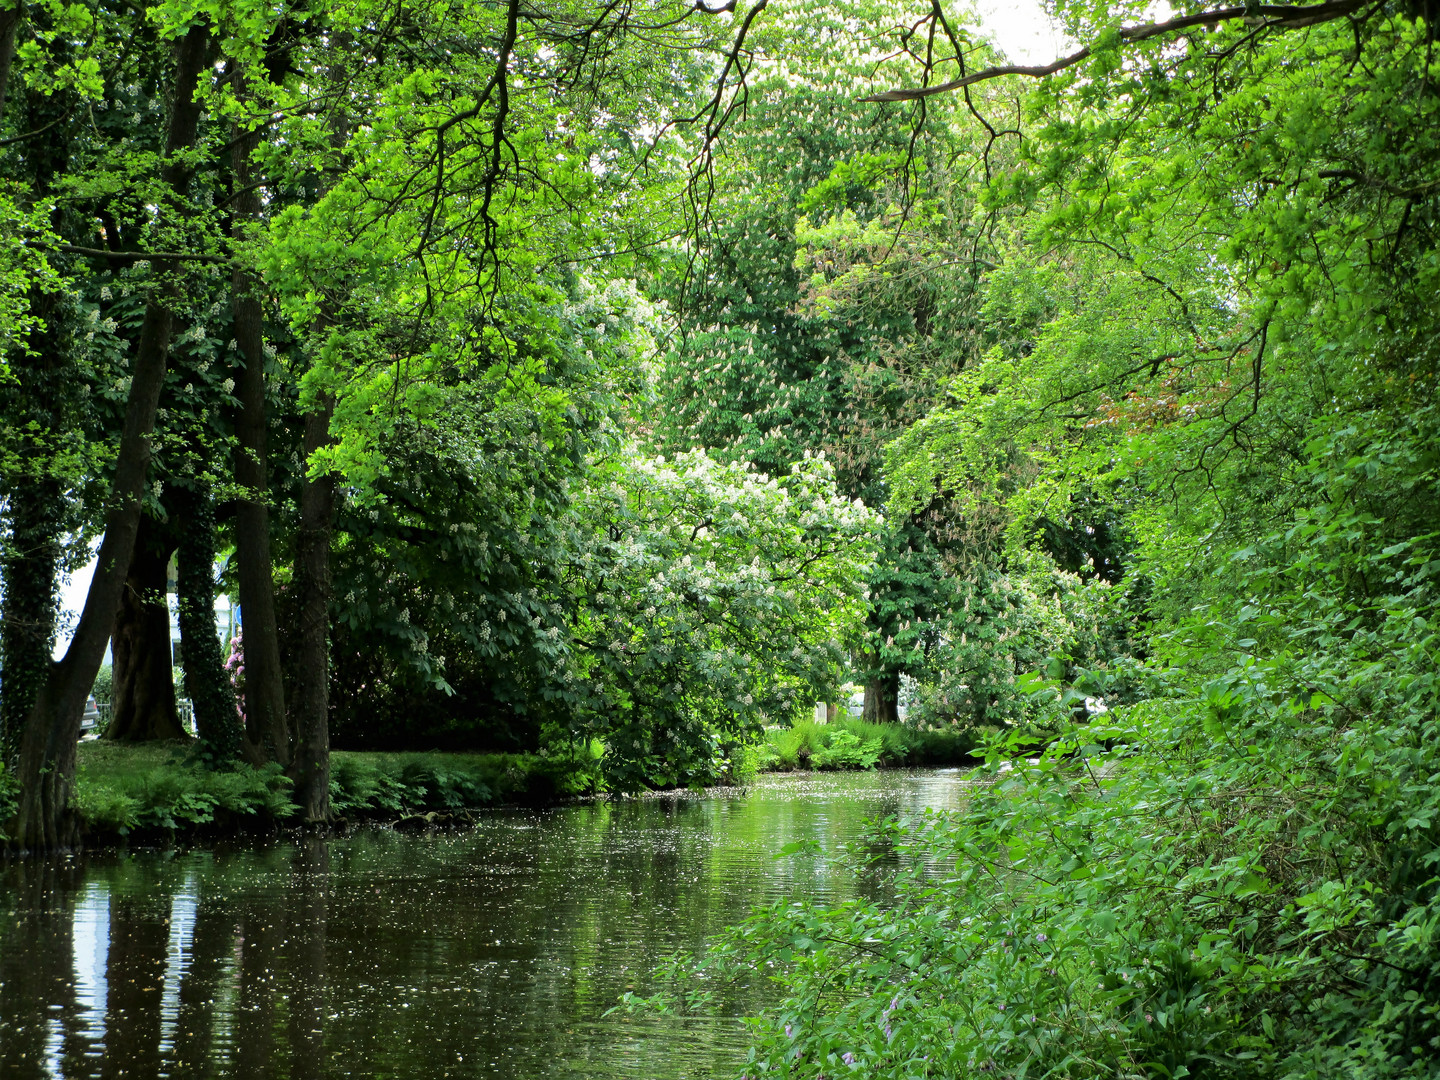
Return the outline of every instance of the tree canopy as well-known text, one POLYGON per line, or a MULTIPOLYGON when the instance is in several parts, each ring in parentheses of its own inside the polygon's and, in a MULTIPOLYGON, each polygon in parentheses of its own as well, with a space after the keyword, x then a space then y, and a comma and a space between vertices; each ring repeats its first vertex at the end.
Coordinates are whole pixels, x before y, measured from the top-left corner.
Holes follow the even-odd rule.
POLYGON ((1049 64, 1015 65, 959 8, 886 2, 317 4, 299 8, 82 2, 0 10, 0 477, 5 835, 16 849, 74 844, 73 762, 81 712, 111 638, 132 712, 114 738, 171 732, 170 648, 151 639, 174 552, 185 687, 196 708, 196 760, 283 777, 304 820, 331 820, 329 747, 506 749, 592 762, 610 792, 743 779, 760 739, 863 686, 870 719, 983 739, 991 772, 967 811, 891 827, 879 840, 956 875, 900 872, 892 894, 839 910, 785 905, 758 914, 705 961, 727 971, 771 963, 789 997, 758 1037, 752 1075, 1424 1075, 1434 1062, 1435 520, 1440 71, 1432 5, 1369 0, 1235 7, 1059 0, 1052 10, 1075 50, 1049 64), (58 576, 96 552, 98 570, 66 652, 55 662, 58 576), (220 588, 240 598, 244 632, 227 668, 204 617, 220 588))

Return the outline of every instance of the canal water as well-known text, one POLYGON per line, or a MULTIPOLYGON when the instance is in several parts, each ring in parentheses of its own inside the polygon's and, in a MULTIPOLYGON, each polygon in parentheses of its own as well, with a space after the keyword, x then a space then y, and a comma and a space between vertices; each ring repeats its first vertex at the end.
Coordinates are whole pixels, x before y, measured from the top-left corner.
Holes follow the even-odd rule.
POLYGON ((735 1076, 746 1052, 743 1016, 764 1011, 766 981, 736 990, 716 1016, 698 1019, 604 1015, 626 990, 645 993, 654 964, 675 951, 698 953, 707 937, 744 918, 752 906, 784 898, 842 899, 870 886, 826 857, 863 831, 866 819, 959 805, 964 774, 944 771, 770 775, 748 788, 494 813, 460 834, 418 835, 371 829, 343 839, 171 854, 144 852, 0 866, 0 1075, 9 1080, 49 1077, 479 1078, 567 1080, 619 1077, 647 1080, 735 1076), (817 841, 823 854, 775 855, 788 844, 817 841))

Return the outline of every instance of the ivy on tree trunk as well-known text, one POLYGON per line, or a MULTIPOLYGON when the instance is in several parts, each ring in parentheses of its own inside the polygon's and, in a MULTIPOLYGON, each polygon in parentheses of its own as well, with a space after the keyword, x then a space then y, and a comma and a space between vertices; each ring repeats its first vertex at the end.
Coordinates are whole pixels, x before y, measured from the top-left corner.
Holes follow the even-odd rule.
MULTIPOLYGON (((106 527, 91 583, 72 641, 63 658, 52 665, 26 721, 16 771, 20 794, 15 818, 5 830, 20 849, 49 850, 66 847, 74 842, 75 826, 71 803, 79 728, 88 695, 102 661, 129 565, 141 517, 141 496, 152 456, 150 442, 166 368, 174 320, 171 310, 158 300, 148 301, 133 362, 125 416, 106 513, 106 527)), ((207 26, 198 23, 177 43, 173 101, 161 179, 178 194, 187 190, 194 170, 181 153, 194 144, 201 108, 196 96, 201 72, 206 69, 211 38, 207 26)))
MULTIPOLYGON (((300 525, 296 540, 295 579, 299 595, 300 619, 298 650, 298 673, 294 705, 296 740, 291 774, 295 781, 295 797, 307 822, 329 819, 329 640, 331 579, 330 546, 334 517, 335 479, 329 472, 304 480, 300 498, 300 525)), ((304 444, 306 460, 328 443, 333 399, 327 395, 306 418, 304 444)))
POLYGON ((215 519, 213 502, 208 485, 198 484, 193 487, 176 485, 173 498, 180 511, 180 540, 177 555, 177 587, 182 660, 186 687, 194 709, 196 732, 203 756, 214 765, 226 765, 243 757, 258 764, 258 754, 247 745, 237 706, 236 694, 225 668, 214 616, 215 519))

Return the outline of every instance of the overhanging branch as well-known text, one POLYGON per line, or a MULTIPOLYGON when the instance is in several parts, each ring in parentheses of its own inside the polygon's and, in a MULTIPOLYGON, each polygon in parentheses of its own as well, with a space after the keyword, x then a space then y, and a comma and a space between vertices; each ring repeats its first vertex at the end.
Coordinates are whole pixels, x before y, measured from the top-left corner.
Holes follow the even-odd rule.
MULTIPOLYGON (((1120 28, 1118 37, 1122 41, 1137 42, 1178 32, 1197 26, 1208 26, 1236 20, 1259 20, 1259 28, 1291 29, 1315 25, 1348 16, 1371 4, 1374 0, 1330 0, 1330 2, 1306 6, 1259 5, 1252 7, 1229 7, 1159 22, 1120 28)), ((859 99, 865 102, 904 102, 950 92, 1009 75, 1045 78, 1080 63, 1095 53, 1095 47, 1087 46, 1047 65, 998 65, 936 85, 891 90, 859 99)))

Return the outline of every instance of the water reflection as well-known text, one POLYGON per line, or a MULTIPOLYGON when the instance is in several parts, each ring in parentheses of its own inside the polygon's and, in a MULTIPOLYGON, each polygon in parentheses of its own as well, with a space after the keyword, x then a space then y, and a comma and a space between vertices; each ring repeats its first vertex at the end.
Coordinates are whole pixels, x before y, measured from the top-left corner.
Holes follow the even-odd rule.
POLYGON ((0 873, 0 1070, 4 1078, 288 1077, 696 1077, 733 1074, 745 1044, 738 1017, 763 1007, 764 984, 735 990, 726 1019, 628 1021, 602 1015, 625 989, 644 992, 653 964, 676 949, 692 949, 757 903, 788 896, 837 897, 867 886, 815 857, 772 858, 785 843, 812 838, 831 851, 858 834, 869 817, 959 804, 965 777, 954 771, 767 778, 750 790, 497 813, 460 835, 416 836, 376 830, 348 838, 253 849, 14 863, 0 873))

